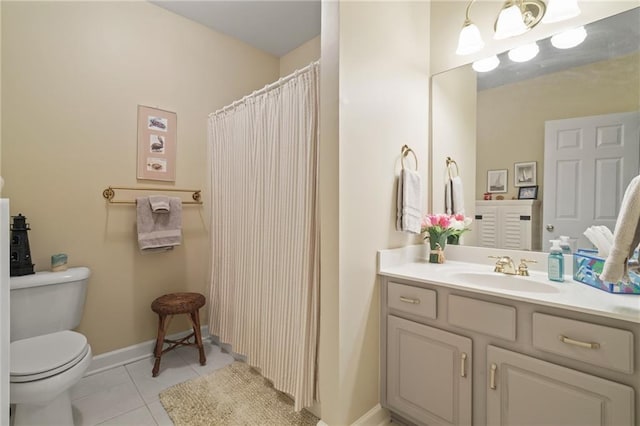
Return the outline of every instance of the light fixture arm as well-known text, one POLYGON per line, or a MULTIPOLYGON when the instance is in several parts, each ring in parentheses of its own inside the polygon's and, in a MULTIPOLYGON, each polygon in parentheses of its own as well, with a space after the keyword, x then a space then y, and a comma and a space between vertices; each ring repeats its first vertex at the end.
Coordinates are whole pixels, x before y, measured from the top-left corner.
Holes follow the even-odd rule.
POLYGON ((470 0, 466 8, 465 15, 465 20, 463 25, 466 25, 471 23, 469 14, 472 4, 477 0, 470 0))

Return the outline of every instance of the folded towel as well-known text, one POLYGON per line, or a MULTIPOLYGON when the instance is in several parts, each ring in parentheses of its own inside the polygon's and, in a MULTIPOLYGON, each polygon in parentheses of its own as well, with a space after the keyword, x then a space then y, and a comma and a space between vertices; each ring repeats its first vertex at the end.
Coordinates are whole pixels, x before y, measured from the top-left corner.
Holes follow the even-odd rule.
POLYGON ((157 213, 169 213, 170 209, 169 197, 164 195, 150 195, 149 198, 149 204, 150 202, 152 212, 157 213))
POLYGON ((463 184, 461 179, 458 175, 453 178, 448 180, 445 184, 445 212, 450 215, 453 214, 465 214, 464 201, 463 184))
POLYGON ((616 224, 613 239, 613 245, 604 265, 603 271, 599 278, 605 281, 614 283, 619 281, 624 278, 627 273, 627 260, 632 257, 635 250, 640 243, 640 175, 632 179, 625 192, 616 224))
POLYGON ((398 183, 398 194, 397 205, 398 203, 397 221, 396 225, 398 230, 415 234, 420 234, 421 222, 422 217, 421 210, 422 198, 421 200, 422 191, 420 175, 416 172, 408 169, 402 169, 398 183))
POLYGON ((182 204, 180 198, 172 197, 169 198, 169 213, 154 213, 151 208, 149 197, 137 197, 137 227, 139 248, 144 252, 169 250, 181 243, 181 218, 182 204))

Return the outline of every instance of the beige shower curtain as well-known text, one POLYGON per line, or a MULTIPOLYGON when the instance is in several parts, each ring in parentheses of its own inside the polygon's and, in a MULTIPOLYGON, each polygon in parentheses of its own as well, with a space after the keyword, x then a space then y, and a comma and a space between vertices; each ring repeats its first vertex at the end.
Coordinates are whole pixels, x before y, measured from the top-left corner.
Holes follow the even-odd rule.
POLYGON ((319 63, 315 63, 209 116, 210 164, 212 211, 211 217, 212 265, 211 273, 209 331, 223 342, 232 345, 234 352, 246 355, 248 364, 259 368, 264 376, 274 383, 275 388, 289 394, 294 398, 296 411, 312 404, 314 397, 318 331, 319 295, 318 179, 318 97, 319 63))

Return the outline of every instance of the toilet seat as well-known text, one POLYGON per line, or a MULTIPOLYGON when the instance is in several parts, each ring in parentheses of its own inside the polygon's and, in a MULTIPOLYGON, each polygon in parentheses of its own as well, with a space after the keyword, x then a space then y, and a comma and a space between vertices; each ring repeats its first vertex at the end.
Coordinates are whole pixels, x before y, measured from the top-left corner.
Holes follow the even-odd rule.
POLYGON ((65 371, 71 368, 83 359, 90 349, 85 336, 74 331, 66 330, 58 332, 34 337, 15 341, 10 343, 10 382, 15 383, 30 382, 45 379, 65 371))

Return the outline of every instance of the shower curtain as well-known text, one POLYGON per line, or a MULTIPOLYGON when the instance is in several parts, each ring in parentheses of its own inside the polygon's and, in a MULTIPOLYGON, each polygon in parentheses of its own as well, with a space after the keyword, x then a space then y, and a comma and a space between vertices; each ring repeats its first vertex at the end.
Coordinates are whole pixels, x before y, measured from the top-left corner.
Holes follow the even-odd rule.
POLYGON ((272 381, 275 388, 293 396, 296 411, 312 404, 315 397, 315 385, 319 305, 318 158, 319 66, 317 62, 209 116, 210 166, 212 211, 211 218, 212 264, 210 290, 209 331, 223 342, 232 345, 234 352, 246 355, 249 364, 260 369, 263 376, 272 381))

